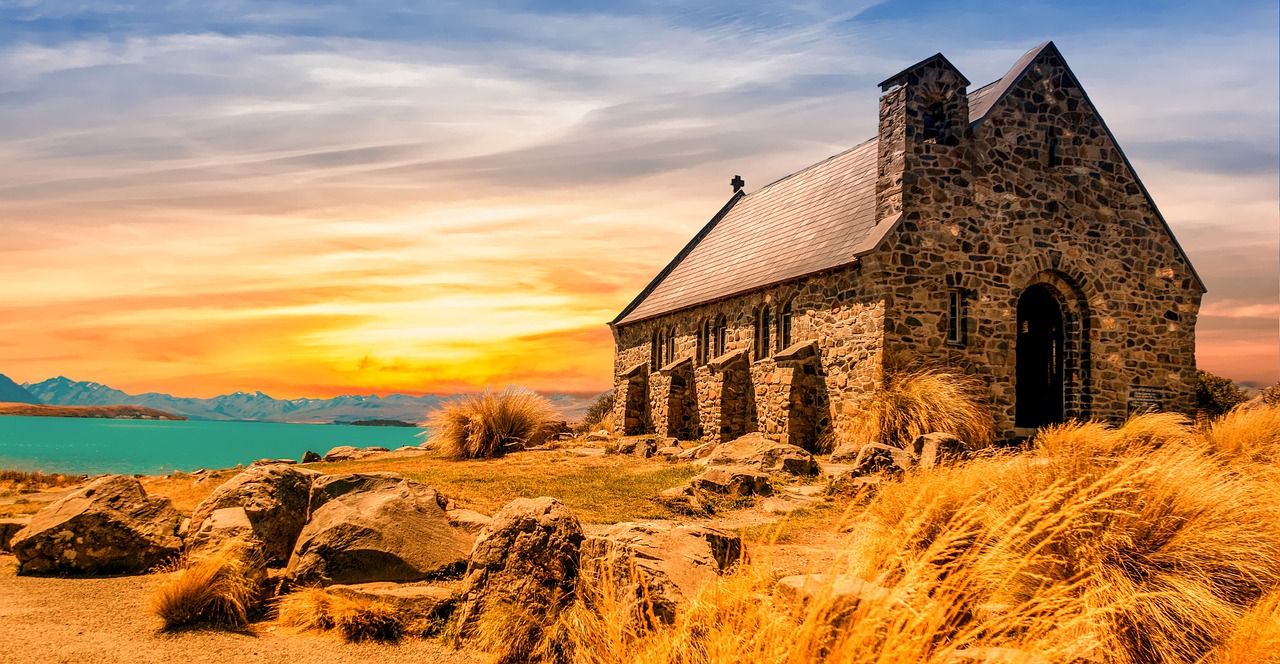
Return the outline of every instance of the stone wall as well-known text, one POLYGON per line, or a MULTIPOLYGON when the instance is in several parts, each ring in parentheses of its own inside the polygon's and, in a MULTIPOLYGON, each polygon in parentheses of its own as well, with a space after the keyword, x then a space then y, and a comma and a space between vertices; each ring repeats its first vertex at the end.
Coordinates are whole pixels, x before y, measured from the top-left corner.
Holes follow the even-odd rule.
MULTIPOLYGON (((663 435, 679 434, 679 424, 669 418, 672 390, 671 372, 652 365, 652 339, 655 329, 671 330, 675 336, 674 364, 690 358, 696 393, 699 436, 704 440, 721 442, 755 430, 782 440, 794 440, 811 446, 881 380, 884 304, 875 299, 876 285, 862 277, 857 264, 615 329, 615 389, 619 390, 615 408, 618 423, 627 423, 629 415, 624 394, 633 383, 626 372, 643 363, 647 365, 651 432, 663 435), (779 352, 777 329, 771 335, 774 347, 759 360, 754 345, 755 313, 761 305, 771 306, 776 314, 787 301, 793 306, 792 345, 815 341, 817 353, 805 363, 779 362, 772 357, 779 352), (723 314, 728 321, 724 356, 717 358, 708 356, 698 363, 697 341, 700 325, 723 314), (804 419, 802 427, 793 416, 804 419)), ((630 421, 639 421, 632 411, 630 421)))
MULTIPOLYGON (((984 377, 990 384, 998 428, 1006 434, 1015 432, 1017 308, 1020 294, 1036 283, 1052 290, 1065 313, 1066 416, 1118 419, 1128 415, 1131 388, 1156 389, 1166 410, 1189 412, 1193 409, 1194 331, 1201 293, 1197 280, 1091 104, 1055 52, 1045 52, 974 131, 965 130, 951 143, 918 140, 909 90, 897 89, 884 97, 882 117, 906 127, 882 126, 882 136, 903 136, 902 223, 885 241, 890 251, 878 255, 889 292, 885 346, 890 358, 947 363, 984 377), (966 341, 962 346, 946 344, 948 291, 955 288, 964 296, 966 341)), ((919 84, 936 95, 965 99, 959 80, 946 69, 919 72, 919 84)))
MULTIPOLYGON (((976 128, 970 127, 966 80, 941 57, 905 72, 881 99, 876 211, 881 224, 902 215, 875 251, 842 268, 615 329, 615 385, 620 393, 638 383, 627 371, 651 361, 650 341, 655 330, 675 330, 675 359, 694 358, 689 381, 695 385, 697 426, 703 439, 724 440, 752 430, 807 445, 851 414, 868 392, 880 384, 886 366, 929 364, 958 367, 988 383, 998 432, 1016 435, 1018 303, 1030 286, 1044 286, 1061 309, 1063 398, 1065 417, 1119 419, 1155 401, 1164 410, 1190 412, 1194 406, 1195 326, 1202 292, 1197 278, 1093 107, 1053 48, 1048 48, 976 128), (779 361, 774 347, 761 360, 753 348, 755 310, 767 302, 777 313, 788 299, 794 303, 793 343, 816 341, 816 355, 807 362, 779 361), (699 325, 722 314, 728 317, 726 355, 745 350, 745 358, 720 368, 716 358, 700 358, 696 348, 699 325), (954 291, 961 297, 963 339, 953 344, 947 338, 949 296, 954 291), (930 110, 930 136, 923 131, 925 109, 930 110)), ((671 372, 647 365, 648 416, 618 398, 618 422, 645 424, 664 436, 689 424, 670 421, 671 372)))

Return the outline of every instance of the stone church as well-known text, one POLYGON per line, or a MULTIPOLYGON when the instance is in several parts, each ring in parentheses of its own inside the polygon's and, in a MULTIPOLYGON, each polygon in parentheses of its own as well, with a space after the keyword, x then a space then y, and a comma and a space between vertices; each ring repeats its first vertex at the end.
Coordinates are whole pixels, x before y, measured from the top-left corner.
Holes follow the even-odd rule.
POLYGON ((748 194, 735 176, 733 196, 611 324, 615 341, 616 420, 625 434, 652 433, 684 439, 727 440, 752 431, 808 448, 851 413, 893 366, 928 364, 959 368, 988 384, 997 430, 1010 438, 1070 418, 1122 419, 1134 411, 1192 411, 1194 406, 1195 326, 1204 286, 1149 194, 1056 46, 1049 42, 1026 53, 1002 78, 977 89, 940 53, 881 82, 878 136, 748 194))

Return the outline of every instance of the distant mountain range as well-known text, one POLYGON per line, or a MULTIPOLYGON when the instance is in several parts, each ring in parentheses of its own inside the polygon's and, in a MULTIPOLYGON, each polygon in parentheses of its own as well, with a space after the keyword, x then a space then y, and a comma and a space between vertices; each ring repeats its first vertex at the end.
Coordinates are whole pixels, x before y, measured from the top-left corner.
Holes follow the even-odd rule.
MULTIPOLYGON (((419 422, 442 403, 459 395, 427 395, 418 397, 396 394, 380 397, 376 395, 347 395, 326 399, 277 399, 261 392, 238 392, 206 399, 173 396, 154 392, 132 395, 99 383, 76 381, 60 376, 36 383, 25 383, 19 386, 0 373, 0 400, 66 406, 94 406, 131 405, 152 408, 198 420, 228 420, 306 423, 333 423, 375 419, 419 422), (19 391, 5 390, 8 384, 19 391), (27 400, 20 399, 25 393, 27 400)), ((595 395, 545 394, 563 418, 570 421, 581 419, 595 395)))
POLYGON ((0 402, 32 404, 39 404, 40 402, 36 397, 19 385, 5 375, 0 374, 0 402))

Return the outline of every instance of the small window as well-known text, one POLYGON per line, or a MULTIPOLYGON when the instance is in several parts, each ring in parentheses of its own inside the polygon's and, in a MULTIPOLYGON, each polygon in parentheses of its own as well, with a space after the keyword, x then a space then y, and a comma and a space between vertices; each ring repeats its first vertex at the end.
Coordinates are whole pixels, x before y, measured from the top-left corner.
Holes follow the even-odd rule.
POLYGON ((668 334, 667 340, 668 348, 667 346, 666 360, 664 364, 669 364, 675 360, 676 340, 676 332, 673 328, 668 334))
POLYGON ((784 349, 789 348, 792 344, 792 324, 793 314, 792 305, 789 300, 783 307, 780 314, 778 326, 779 326, 779 348, 784 349))
POLYGON ((717 320, 714 327, 713 339, 714 349, 712 355, 716 357, 724 355, 727 351, 727 322, 725 316, 721 315, 717 320))
POLYGON ((948 291, 947 340, 947 344, 962 347, 965 343, 965 314, 963 289, 953 288, 948 291))
POLYGON ((947 135, 947 120, 944 102, 935 102, 927 107, 923 113, 921 139, 926 142, 933 142, 940 143, 945 142, 947 135))
POLYGON ((772 318, 769 306, 762 306, 758 313, 756 324, 756 359, 761 360, 766 358, 772 353, 771 340, 771 330, 772 318))
POLYGON ((1061 156, 1059 152, 1059 140, 1054 128, 1049 128, 1046 133, 1045 143, 1046 147, 1046 166, 1051 167, 1055 167, 1061 165, 1061 156))
POLYGON ((651 350, 650 367, 653 371, 659 369, 661 360, 660 356, 661 348, 661 334, 659 330, 655 330, 651 337, 651 350))

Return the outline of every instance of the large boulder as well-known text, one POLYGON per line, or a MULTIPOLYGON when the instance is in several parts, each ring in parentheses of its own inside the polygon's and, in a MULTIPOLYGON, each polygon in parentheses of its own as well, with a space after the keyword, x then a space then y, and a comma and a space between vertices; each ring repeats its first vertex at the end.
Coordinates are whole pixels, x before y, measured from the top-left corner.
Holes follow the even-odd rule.
POLYGON ((757 495, 766 496, 773 494, 773 487, 768 474, 745 467, 720 466, 709 469, 690 479, 690 484, 694 489, 729 495, 735 497, 741 497, 757 495))
POLYGON ((749 433, 732 441, 718 445, 704 460, 708 466, 719 466, 726 465, 751 467, 766 472, 784 472, 804 476, 816 474, 821 468, 810 453, 800 447, 775 441, 759 433, 749 433))
POLYGON ((368 456, 368 452, 352 446, 339 446, 331 449, 323 456, 322 460, 326 462, 334 462, 354 460, 368 456))
POLYGON ((847 463, 855 460, 863 445, 862 443, 857 443, 850 441, 839 443, 832 452, 830 459, 831 463, 847 463))
POLYGON ((196 534, 192 544, 216 544, 228 537, 241 533, 240 524, 231 522, 237 515, 226 511, 217 525, 206 523, 217 511, 232 508, 241 508, 251 527, 251 534, 259 543, 266 565, 283 565, 287 562, 298 536, 308 521, 311 483, 322 474, 315 471, 281 464, 252 467, 236 475, 213 491, 193 512, 190 532, 196 534))
POLYGON ((408 582, 450 575, 463 571, 474 537, 454 524, 445 511, 448 501, 433 488, 388 472, 323 476, 313 481, 310 519, 299 536, 288 566, 288 575, 294 583, 353 584, 382 581, 408 582))
POLYGON ((27 526, 14 535, 10 545, 23 574, 102 574, 143 572, 180 553, 183 542, 176 534, 182 518, 166 497, 148 497, 138 479, 121 475, 109 475, 97 479, 39 511, 27 526))
POLYGON ((458 624, 467 630, 489 607, 505 605, 535 613, 547 611, 571 598, 578 579, 579 551, 583 538, 581 524, 575 515, 555 498, 515 499, 496 514, 489 525, 476 540, 467 569, 458 616, 458 624))
POLYGON ((917 458, 913 452, 892 446, 875 443, 870 443, 863 446, 853 464, 851 471, 856 475, 868 475, 878 473, 887 473, 894 474, 908 471, 915 467, 917 458))
POLYGON ((11 552, 10 543, 15 535, 32 521, 30 517, 19 517, 17 518, 8 518, 0 519, 0 551, 11 552))
POLYGON ((599 592, 614 592, 617 600, 625 604, 642 623, 657 621, 671 623, 679 605, 693 598, 703 586, 743 559, 743 548, 739 535, 712 527, 665 522, 617 523, 586 538, 581 550, 582 584, 591 584, 599 592))

